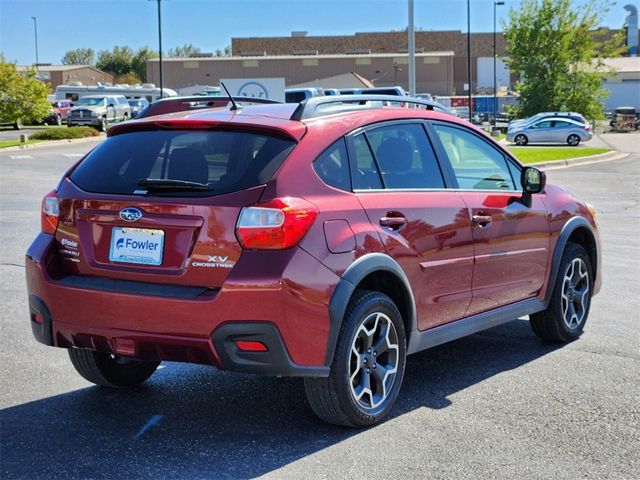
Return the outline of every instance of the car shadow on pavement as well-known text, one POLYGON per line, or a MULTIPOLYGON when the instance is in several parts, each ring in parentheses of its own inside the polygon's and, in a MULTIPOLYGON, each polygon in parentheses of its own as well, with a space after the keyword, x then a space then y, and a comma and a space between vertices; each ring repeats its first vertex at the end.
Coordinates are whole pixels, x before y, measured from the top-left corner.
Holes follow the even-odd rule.
MULTIPOLYGON (((133 390, 114 390, 91 387, 1 410, 0 474, 2 478, 230 478, 249 478, 267 473, 363 432, 326 425, 314 416, 307 404, 302 380, 232 374, 201 366, 170 363, 158 371, 147 384, 133 390)), ((531 333, 527 321, 519 320, 409 357, 403 387, 391 419, 420 408, 442 409, 451 404, 449 396, 502 372, 517 368, 553 351, 556 347, 543 344, 531 333)))

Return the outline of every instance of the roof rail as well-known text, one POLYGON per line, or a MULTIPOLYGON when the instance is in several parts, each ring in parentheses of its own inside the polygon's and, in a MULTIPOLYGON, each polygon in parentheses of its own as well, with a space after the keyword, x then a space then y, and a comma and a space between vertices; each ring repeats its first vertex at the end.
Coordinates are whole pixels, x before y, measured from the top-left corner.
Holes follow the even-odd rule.
POLYGON ((385 102, 389 102, 416 105, 415 106, 424 106, 428 111, 441 106, 435 102, 423 99, 417 98, 393 95, 368 95, 363 95, 316 96, 304 100, 300 103, 291 116, 291 120, 301 120, 336 113, 365 109, 374 109, 383 107, 385 102), (322 107, 331 104, 343 104, 345 108, 338 108, 334 110, 323 110, 322 107), (382 105, 376 105, 370 102, 380 102, 382 105), (350 106, 345 104, 356 104, 350 106))

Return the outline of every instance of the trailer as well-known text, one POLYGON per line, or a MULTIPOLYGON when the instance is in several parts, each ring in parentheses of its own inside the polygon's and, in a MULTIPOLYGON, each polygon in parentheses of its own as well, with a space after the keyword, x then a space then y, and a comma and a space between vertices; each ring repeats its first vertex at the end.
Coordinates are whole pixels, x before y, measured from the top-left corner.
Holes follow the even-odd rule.
POLYGON ((177 96, 177 91, 167 88, 162 88, 162 97, 160 88, 150 83, 132 86, 123 84, 115 85, 102 84, 92 85, 84 85, 80 82, 73 82, 69 84, 60 85, 56 88, 55 95, 56 100, 60 100, 69 99, 73 101, 88 95, 98 95, 102 94, 109 95, 122 95, 129 99, 133 99, 146 98, 150 103, 161 98, 177 96))

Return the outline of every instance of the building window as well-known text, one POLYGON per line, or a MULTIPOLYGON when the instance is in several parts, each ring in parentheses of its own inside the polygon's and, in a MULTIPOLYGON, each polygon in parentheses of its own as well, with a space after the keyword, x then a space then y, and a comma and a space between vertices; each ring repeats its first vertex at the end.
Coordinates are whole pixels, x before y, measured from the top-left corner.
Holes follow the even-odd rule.
POLYGON ((243 60, 243 67, 258 67, 259 65, 259 61, 257 60, 243 60))
POLYGON ((318 59, 303 59, 303 66, 318 66, 318 59))
POLYGON ((358 57, 360 58, 356 58, 356 65, 371 65, 371 58, 367 57, 358 57))
POLYGON ((197 61, 185 61, 183 64, 184 68, 187 69, 198 69, 199 67, 199 62, 197 61))
POLYGON ((439 64, 440 62, 440 58, 438 57, 433 56, 423 57, 423 63, 426 64, 439 64))

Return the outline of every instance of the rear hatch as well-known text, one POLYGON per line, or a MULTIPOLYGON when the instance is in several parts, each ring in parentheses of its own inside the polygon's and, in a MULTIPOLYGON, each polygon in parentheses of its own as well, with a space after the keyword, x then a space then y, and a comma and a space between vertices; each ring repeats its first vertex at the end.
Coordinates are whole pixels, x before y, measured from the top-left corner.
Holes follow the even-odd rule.
POLYGON ((219 288, 240 256, 242 248, 235 235, 235 227, 241 208, 258 202, 265 185, 295 145, 292 139, 256 131, 221 129, 195 130, 182 127, 178 130, 163 128, 124 132, 110 137, 91 153, 64 179, 59 188, 60 215, 56 237, 60 262, 63 274, 178 285, 219 288))

